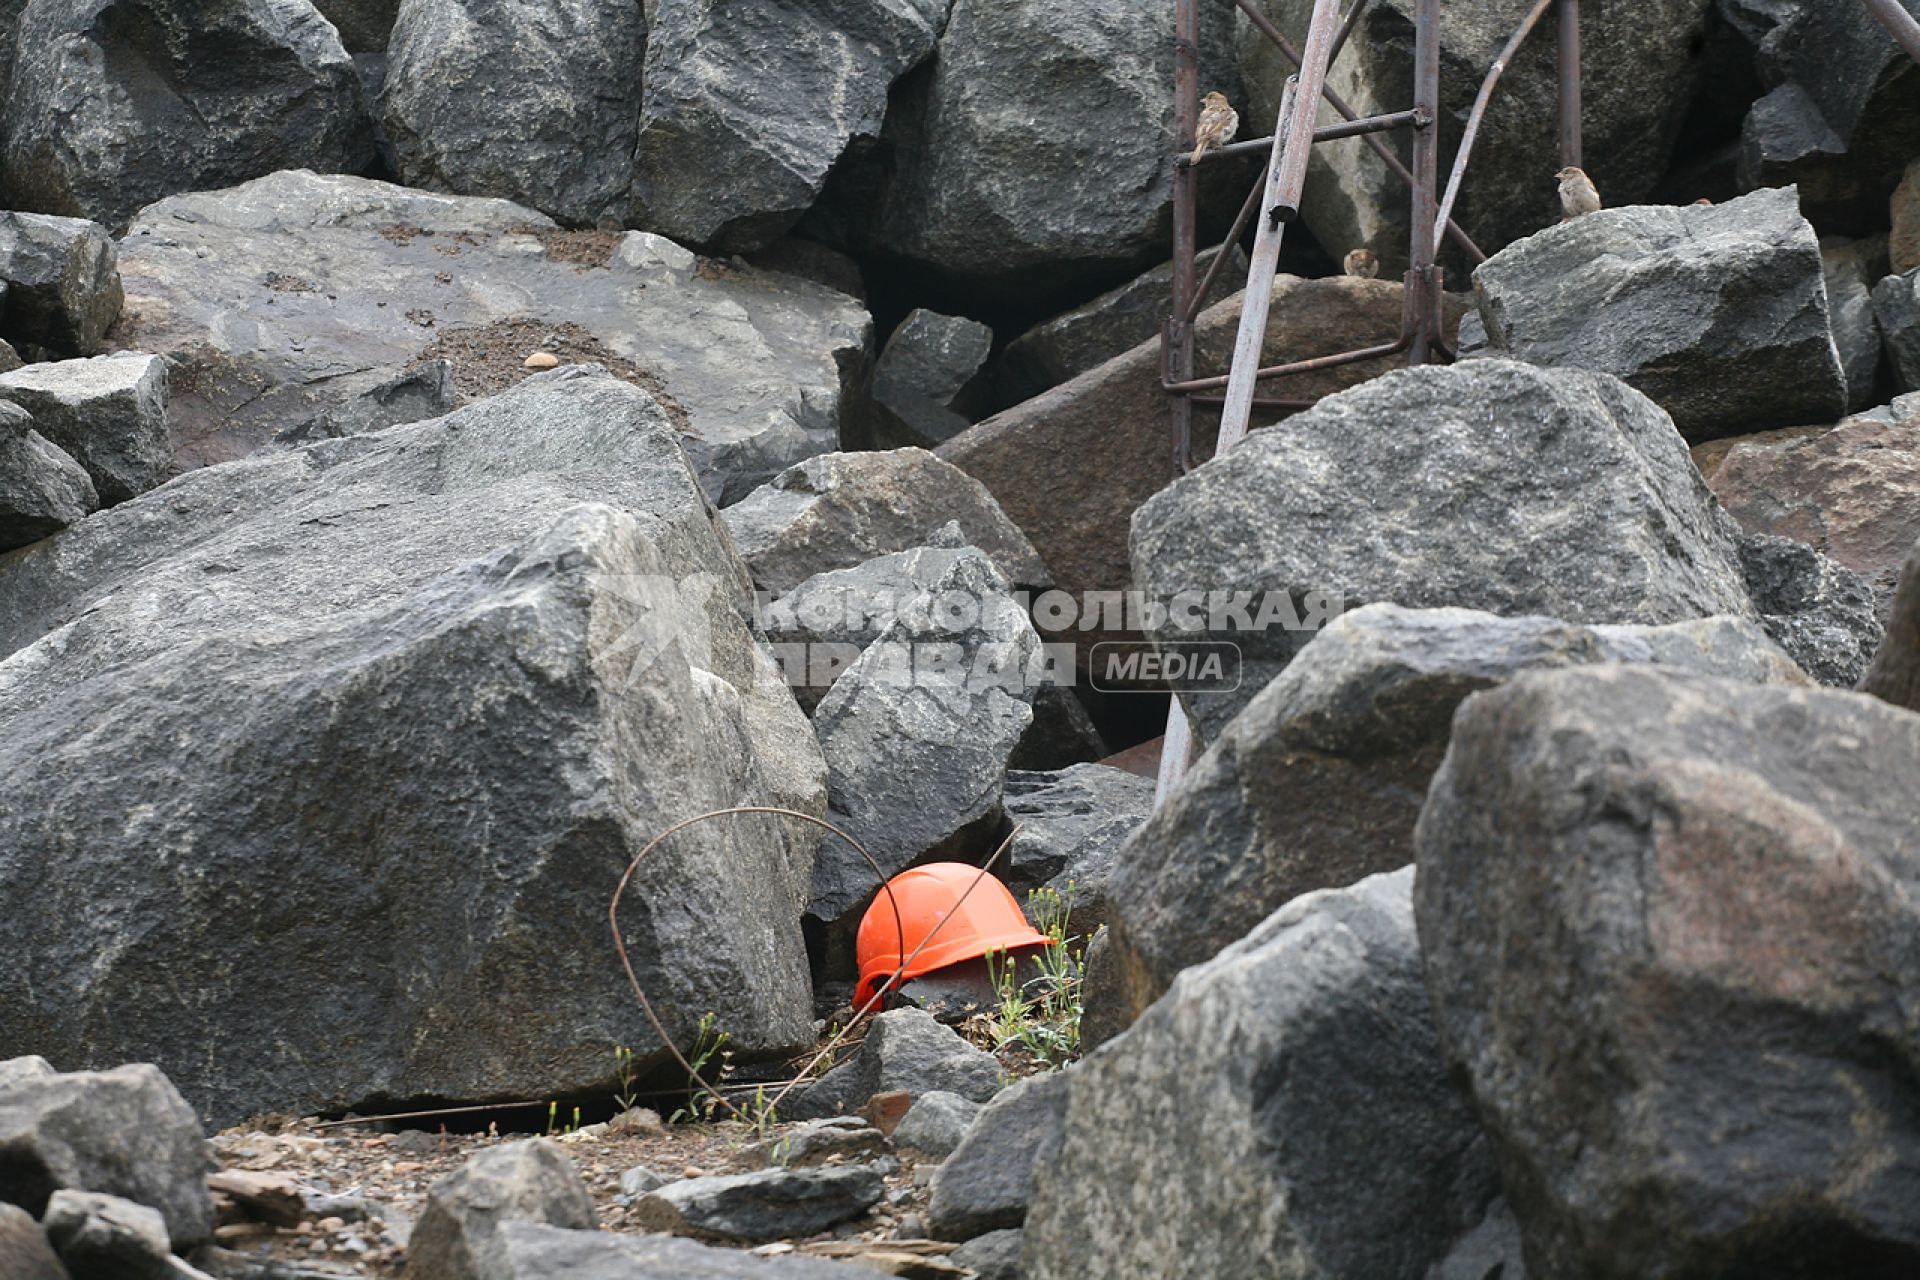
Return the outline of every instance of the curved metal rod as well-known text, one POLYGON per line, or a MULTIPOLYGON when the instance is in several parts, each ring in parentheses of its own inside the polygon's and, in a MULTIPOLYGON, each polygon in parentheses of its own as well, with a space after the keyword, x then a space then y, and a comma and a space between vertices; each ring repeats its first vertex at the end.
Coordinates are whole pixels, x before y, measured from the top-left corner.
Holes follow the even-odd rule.
POLYGON ((1252 187, 1228 234, 1222 242, 1196 288, 1183 318, 1186 323, 1193 323, 1205 305, 1205 301, 1250 221, 1264 192, 1264 182, 1256 182, 1252 187))
POLYGON ((1538 0, 1534 7, 1515 31, 1491 66, 1480 88, 1463 133, 1436 220, 1434 238, 1439 239, 1451 221, 1452 211, 1459 194, 1477 136, 1498 84, 1508 66, 1538 22, 1554 4, 1556 0, 1538 0))
POLYGON ((744 1114, 709 1083, 677 1048, 638 981, 622 937, 618 921, 619 903, 639 865, 655 848, 677 833, 700 823, 721 817, 757 813, 799 818, 841 837, 869 864, 893 906, 899 940, 896 954, 904 949, 904 930, 897 904, 887 877, 869 851, 853 836, 830 823, 806 813, 778 806, 738 806, 699 814, 675 824, 652 839, 630 861, 617 884, 609 904, 609 921, 616 951, 629 982, 647 1020, 668 1051, 699 1087, 739 1117, 744 1114))

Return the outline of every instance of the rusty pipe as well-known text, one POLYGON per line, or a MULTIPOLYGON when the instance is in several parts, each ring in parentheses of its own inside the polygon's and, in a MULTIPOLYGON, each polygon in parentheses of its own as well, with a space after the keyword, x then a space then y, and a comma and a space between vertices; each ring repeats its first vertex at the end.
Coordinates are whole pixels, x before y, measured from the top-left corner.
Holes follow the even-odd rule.
MULTIPOLYGON (((1192 328, 1187 319, 1194 308, 1198 230, 1197 175, 1191 166, 1176 166, 1173 174, 1172 229, 1174 244, 1171 309, 1172 318, 1163 330, 1162 365, 1172 377, 1192 377, 1194 354, 1192 328)), ((1190 153, 1195 144, 1199 112, 1199 0, 1176 0, 1174 64, 1176 141, 1182 149, 1190 153)), ((1192 403, 1177 397, 1169 407, 1169 457, 1175 477, 1191 469, 1192 403)))
MULTIPOLYGON (((1319 143, 1404 128, 1424 128, 1429 121, 1417 108, 1403 111, 1376 115, 1319 127, 1314 131, 1314 143, 1319 143)), ((1217 160, 1270 152, 1274 138, 1267 136, 1208 150, 1196 161, 1191 157, 1190 150, 1176 153, 1175 164, 1181 166, 1210 163, 1217 160)))
MULTIPOLYGON (((1318 402, 1313 400, 1260 397, 1255 397, 1251 403, 1255 408, 1291 411, 1303 411, 1314 406, 1318 402)), ((1193 403, 1207 405, 1220 405, 1224 400, 1224 396, 1208 395, 1197 395, 1192 397, 1193 403)))
MULTIPOLYGON (((1235 0, 1238 6, 1258 30, 1274 43, 1296 68, 1302 65, 1300 53, 1259 8, 1256 0, 1235 0)), ((1397 178, 1411 188, 1414 183, 1413 172, 1376 137, 1367 134, 1362 140, 1397 178)), ((1488 256, 1457 223, 1450 223, 1446 234, 1476 262, 1485 262, 1488 256)), ((1323 85, 1322 96, 1347 121, 1356 121, 1362 117, 1331 87, 1323 85)))
POLYGON ((1582 167, 1583 160, 1581 16, 1579 0, 1558 0, 1558 60, 1559 116, 1558 120, 1561 167, 1582 167))
POLYGON ((1415 321, 1408 362, 1415 366, 1427 363, 1435 330, 1438 282, 1435 267, 1440 229, 1447 223, 1437 220, 1439 148, 1440 0, 1417 0, 1415 12, 1416 33, 1414 71, 1415 106, 1437 121, 1435 126, 1415 133, 1413 144, 1413 211, 1411 231, 1409 284, 1415 309, 1415 321))
MULTIPOLYGON (((1255 183, 1251 189, 1230 230, 1209 264, 1183 314, 1176 312, 1189 326, 1195 321, 1230 255, 1229 250, 1238 243, 1250 221, 1264 192, 1264 183, 1255 183)), ((1182 376, 1191 376, 1190 366, 1182 376)))
POLYGON ((1536 4, 1516 29, 1490 67, 1473 104, 1459 144, 1445 194, 1441 201, 1435 223, 1435 240, 1449 221, 1461 188, 1477 137, 1499 82, 1507 68, 1546 11, 1556 3, 1566 4, 1566 0, 1537 0, 1536 4))
MULTIPOLYGON (((1400 354, 1408 349, 1412 341, 1412 335, 1407 333, 1392 343, 1327 355, 1259 369, 1251 377, 1259 381, 1320 371, 1400 354)), ((1227 387, 1232 375, 1220 375, 1164 385, 1163 390, 1177 394, 1188 394, 1218 390, 1227 387)))

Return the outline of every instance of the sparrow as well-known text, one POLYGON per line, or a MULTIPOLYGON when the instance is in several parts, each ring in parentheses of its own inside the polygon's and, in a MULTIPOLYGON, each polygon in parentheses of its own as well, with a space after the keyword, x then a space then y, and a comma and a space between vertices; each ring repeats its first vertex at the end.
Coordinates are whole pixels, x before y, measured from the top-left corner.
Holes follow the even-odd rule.
POLYGON ((1370 280, 1379 277, 1380 263, 1376 255, 1368 249, 1362 247, 1351 250, 1345 257, 1343 265, 1345 276, 1370 280))
POLYGON ((1598 192, 1588 175, 1579 167, 1565 167, 1555 175, 1559 183, 1558 189, 1563 211, 1563 220, 1569 220, 1602 210, 1602 203, 1598 192))
POLYGON ((1240 118, 1223 94, 1216 91, 1205 94, 1196 131, 1196 145, 1190 161, 1197 164, 1209 148, 1226 145, 1236 136, 1240 118))

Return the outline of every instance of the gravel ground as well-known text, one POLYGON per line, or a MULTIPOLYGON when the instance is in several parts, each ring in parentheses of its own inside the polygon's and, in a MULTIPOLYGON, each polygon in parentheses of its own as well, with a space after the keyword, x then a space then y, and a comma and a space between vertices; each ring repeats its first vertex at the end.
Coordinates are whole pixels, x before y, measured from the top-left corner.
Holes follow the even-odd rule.
MULTIPOLYGON (((297 1182, 309 1211, 297 1227, 277 1229, 258 1222, 224 1220, 217 1237, 222 1247, 259 1259, 298 1264, 310 1272, 358 1277, 400 1276, 406 1241, 425 1204, 429 1188, 480 1149, 532 1135, 431 1133, 422 1130, 370 1133, 356 1126, 321 1128, 312 1120, 291 1122, 267 1120, 223 1131, 212 1142, 224 1168, 285 1175, 297 1182)), ((766 1139, 740 1122, 660 1124, 655 1121, 629 1133, 601 1124, 554 1136, 579 1169, 594 1201, 602 1230, 639 1233, 618 1183, 622 1173, 638 1165, 670 1177, 743 1172, 768 1166, 767 1148, 796 1125, 777 1125, 766 1139)), ((898 1171, 888 1178, 889 1196, 865 1216, 820 1235, 761 1247, 763 1252, 800 1252, 858 1260, 863 1252, 900 1253, 900 1240, 917 1239, 928 1179, 937 1162, 900 1149, 898 1171)), ((939 1255, 952 1245, 905 1245, 909 1253, 939 1255)))

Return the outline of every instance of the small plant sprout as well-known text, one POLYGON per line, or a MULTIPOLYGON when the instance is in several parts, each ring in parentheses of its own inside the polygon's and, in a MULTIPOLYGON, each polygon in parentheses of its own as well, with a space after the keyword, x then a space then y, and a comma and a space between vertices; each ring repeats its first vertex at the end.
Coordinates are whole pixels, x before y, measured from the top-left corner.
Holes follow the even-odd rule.
POLYGON ((557 1134, 570 1134, 577 1131, 581 1126, 581 1110, 577 1106, 573 1108, 571 1122, 562 1129, 559 1125, 559 1102, 553 1099, 549 1103, 546 1133, 547 1137, 557 1134))
POLYGON ((633 1111, 637 1103, 636 1083, 638 1075, 633 1052, 629 1047, 619 1046, 615 1048, 617 1088, 614 1099, 618 1115, 633 1111))
POLYGON ((1017 960, 1004 953, 990 953, 987 958, 990 978, 996 994, 995 1007, 984 1016, 986 1037, 996 1052, 1016 1045, 1049 1070, 1061 1068, 1079 1056, 1082 1003, 1082 952, 1068 935, 1074 887, 1070 881, 1063 892, 1044 887, 1029 893, 1027 908, 1036 928, 1055 944, 1036 949, 1033 956, 1033 976, 1021 982, 1017 960))
MULTIPOLYGON (((764 1143, 770 1139, 779 1122, 776 1107, 768 1096, 764 1086, 758 1086, 746 1110, 746 1118, 757 1140, 764 1143)), ((791 1155, 791 1142, 789 1137, 782 1137, 768 1149, 770 1161, 777 1166, 785 1166, 791 1155)))
MULTIPOLYGON (((717 1055, 722 1059, 722 1076, 730 1069, 731 1051, 727 1049, 728 1033, 716 1029, 716 1014, 709 1010, 699 1021, 693 1046, 687 1060, 693 1076, 698 1076, 717 1055)), ((688 1083, 687 1106, 676 1110, 670 1118, 669 1123, 678 1123, 684 1120, 711 1119, 719 1101, 711 1096, 701 1097, 695 1083, 691 1078, 688 1083)))

